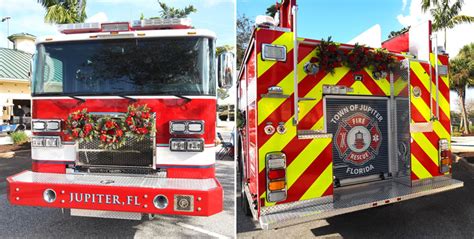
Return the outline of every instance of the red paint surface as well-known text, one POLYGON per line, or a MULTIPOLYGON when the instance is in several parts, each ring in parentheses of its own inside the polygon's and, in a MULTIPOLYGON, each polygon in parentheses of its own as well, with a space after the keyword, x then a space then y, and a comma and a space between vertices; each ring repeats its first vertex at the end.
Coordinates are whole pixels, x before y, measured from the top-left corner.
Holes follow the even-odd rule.
POLYGON ((175 168, 171 167, 166 169, 168 178, 214 178, 215 176, 215 168, 216 167, 213 166, 206 168, 181 168, 177 167, 175 168))
POLYGON ((32 164, 32 171, 36 172, 53 173, 57 173, 64 174, 66 171, 66 165, 64 164, 60 164, 54 163, 56 164, 50 163, 45 163, 38 161, 33 161, 32 164))
POLYGON ((172 189, 130 187, 86 185, 71 184, 41 183, 33 183, 17 182, 13 181, 12 177, 7 178, 8 194, 8 198, 11 204, 25 206, 34 206, 58 208, 70 208, 100 210, 147 213, 160 214, 202 216, 209 216, 223 211, 223 204, 222 200, 223 194, 221 186, 216 179, 217 187, 210 190, 183 190, 178 188, 172 189), (121 201, 125 201, 128 196, 137 197, 139 206, 134 204, 128 205, 107 204, 76 202, 70 200, 70 193, 104 194, 107 195, 118 195, 121 201), (194 212, 182 212, 174 211, 173 207, 175 194, 194 196, 194 212), (168 199, 169 203, 168 207, 162 210, 155 208, 153 204, 153 198, 160 194, 165 195, 168 199), (43 200, 43 193, 45 189, 52 189, 57 193, 57 198, 53 203, 48 203, 43 200), (201 198, 200 202, 197 198, 201 198), (198 208, 202 209, 199 212, 198 208))
MULTIPOLYGON (((206 144, 214 144, 215 137, 216 103, 216 99, 194 99, 187 103, 182 99, 139 99, 134 104, 146 104, 151 108, 151 112, 155 112, 157 117, 156 127, 157 131, 156 136, 156 144, 168 144, 171 136, 169 132, 169 121, 174 120, 205 120, 205 131, 203 135, 195 135, 190 137, 195 137, 204 138, 206 144)), ((127 108, 130 103, 127 99, 87 99, 85 103, 79 104, 79 101, 72 99, 33 99, 32 104, 32 119, 59 119, 66 120, 69 114, 74 111, 81 110, 85 108, 90 112, 127 112, 127 108)), ((63 134, 63 140, 66 140, 63 134)))
POLYGON ((407 32, 403 34, 402 34, 387 40, 382 43, 382 48, 384 48, 390 51, 397 52, 408 52, 409 50, 409 33, 407 32))

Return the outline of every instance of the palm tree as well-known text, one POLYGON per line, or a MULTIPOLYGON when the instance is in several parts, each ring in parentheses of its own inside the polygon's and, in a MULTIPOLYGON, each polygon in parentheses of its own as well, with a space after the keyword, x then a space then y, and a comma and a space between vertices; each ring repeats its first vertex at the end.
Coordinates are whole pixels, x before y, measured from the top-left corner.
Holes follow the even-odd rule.
POLYGON ((158 0, 158 2, 160 6, 162 9, 161 13, 160 18, 168 19, 169 18, 184 18, 188 16, 188 15, 192 13, 197 12, 197 10, 193 5, 189 5, 187 6, 183 9, 179 9, 172 7, 170 7, 164 3, 158 0))
POLYGON ((430 12, 433 18, 433 24, 432 26, 434 31, 444 30, 444 47, 446 50, 446 35, 447 29, 450 29, 459 24, 465 23, 469 23, 474 22, 474 17, 470 16, 463 15, 459 15, 460 12, 464 3, 463 0, 457 0, 450 6, 450 0, 422 0, 422 9, 425 13, 431 6, 430 12))
POLYGON ((39 3, 46 9, 46 13, 44 18, 45 22, 52 23, 60 24, 73 23, 81 23, 85 21, 87 17, 85 9, 86 7, 86 0, 38 0, 39 3))
POLYGON ((474 59, 474 43, 464 46, 460 51, 458 55, 454 59, 450 61, 450 88, 458 94, 460 107, 461 107, 461 123, 464 127, 463 132, 465 134, 470 134, 469 122, 468 118, 465 104, 466 94, 467 88, 474 86, 474 61, 471 59, 474 59))

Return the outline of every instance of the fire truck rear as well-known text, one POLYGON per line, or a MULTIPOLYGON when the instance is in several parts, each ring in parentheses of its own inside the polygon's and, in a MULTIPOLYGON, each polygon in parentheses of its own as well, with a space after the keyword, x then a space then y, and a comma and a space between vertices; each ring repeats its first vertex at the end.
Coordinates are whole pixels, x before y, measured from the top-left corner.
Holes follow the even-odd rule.
POLYGON ((242 204, 245 212, 259 222, 263 229, 276 228, 398 202, 462 187, 464 183, 451 178, 449 79, 448 81, 448 55, 431 46, 436 40, 429 23, 413 26, 410 30, 381 44, 388 52, 353 44, 340 44, 297 37, 297 6, 294 0, 285 0, 278 5, 279 23, 268 17, 257 17, 257 25, 249 42, 238 79, 238 108, 244 123, 239 129, 238 148, 242 188, 242 204), (383 59, 393 62, 384 66, 383 59))
POLYGON ((131 22, 70 24, 59 26, 63 34, 38 40, 33 69, 32 98, 32 171, 25 171, 8 178, 9 201, 14 205, 49 207, 70 209, 71 215, 131 219, 140 219, 143 214, 171 214, 197 216, 208 216, 221 212, 223 208, 223 190, 215 175, 216 81, 215 34, 211 31, 192 28, 188 19, 151 19, 131 22))

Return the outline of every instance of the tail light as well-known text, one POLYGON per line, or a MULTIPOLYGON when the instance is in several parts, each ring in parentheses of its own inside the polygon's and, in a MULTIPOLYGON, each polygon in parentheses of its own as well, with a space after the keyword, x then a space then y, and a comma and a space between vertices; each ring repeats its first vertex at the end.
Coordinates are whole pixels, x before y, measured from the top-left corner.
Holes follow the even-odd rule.
POLYGON ((287 198, 286 171, 286 155, 281 152, 274 152, 266 154, 266 168, 267 190, 266 188, 267 201, 272 202, 276 202, 284 200, 287 198))
POLYGON ((440 139, 439 142, 439 167, 440 173, 445 173, 449 172, 452 164, 452 161, 450 157, 449 143, 447 139, 440 139))

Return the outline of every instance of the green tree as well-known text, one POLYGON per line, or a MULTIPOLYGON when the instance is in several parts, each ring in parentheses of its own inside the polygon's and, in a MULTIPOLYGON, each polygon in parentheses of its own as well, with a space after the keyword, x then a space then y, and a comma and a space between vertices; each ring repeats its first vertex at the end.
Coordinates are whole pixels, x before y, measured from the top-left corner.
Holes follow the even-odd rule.
POLYGON ((468 116, 466 108, 466 93, 467 89, 474 86, 474 43, 471 44, 464 46, 456 57, 450 61, 450 88, 455 91, 458 95, 460 108, 461 108, 461 120, 460 125, 462 126, 464 135, 470 133, 468 116))
POLYGON ((157 1, 162 10, 160 12, 160 16, 158 17, 153 17, 150 19, 164 18, 162 19, 179 18, 184 18, 188 17, 191 13, 193 13, 197 12, 197 10, 193 5, 189 5, 182 9, 171 7, 164 3, 159 0, 157 1))
POLYGON ((227 51, 231 51, 235 48, 233 46, 229 45, 224 45, 222 46, 217 46, 216 49, 216 56, 217 56, 222 53, 227 51))
POLYGON ((62 24, 73 23, 81 23, 85 21, 87 17, 86 12, 86 0, 38 0, 39 3, 46 9, 46 13, 44 18, 45 22, 50 23, 62 24))
POLYGON ((247 17, 245 15, 239 15, 239 16, 236 21, 237 27, 237 34, 236 38, 237 38, 236 44, 237 56, 237 66, 240 67, 242 63, 244 55, 250 39, 253 29, 253 27, 254 23, 247 17))
POLYGON ((277 6, 278 5, 274 4, 270 6, 266 9, 266 15, 273 17, 275 17, 275 16, 278 11, 277 6))
POLYGON ((422 0, 422 9, 424 12, 430 9, 430 12, 433 18, 433 24, 432 26, 434 31, 444 30, 444 47, 446 50, 446 41, 447 29, 451 29, 460 24, 465 23, 469 23, 474 22, 474 17, 464 15, 460 15, 464 2, 463 0, 450 1, 453 2, 451 5, 449 0, 422 0))
POLYGON ((388 36, 389 39, 399 35, 403 34, 408 31, 409 31, 410 27, 408 26, 409 27, 405 27, 398 31, 391 31, 389 35, 388 36))

